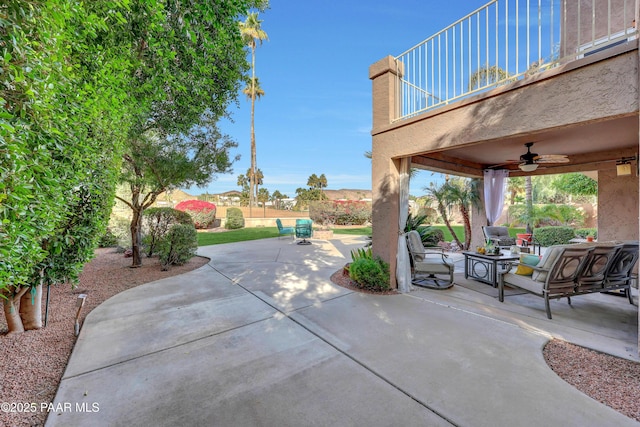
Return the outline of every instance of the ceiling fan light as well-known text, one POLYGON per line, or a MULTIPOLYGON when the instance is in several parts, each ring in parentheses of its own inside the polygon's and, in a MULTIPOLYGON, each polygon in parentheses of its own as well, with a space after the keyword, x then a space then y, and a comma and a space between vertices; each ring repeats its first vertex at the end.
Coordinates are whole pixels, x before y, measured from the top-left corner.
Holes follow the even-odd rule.
POLYGON ((524 172, 531 172, 535 171, 538 167, 538 164, 536 163, 521 163, 520 165, 519 163, 519 168, 524 172))

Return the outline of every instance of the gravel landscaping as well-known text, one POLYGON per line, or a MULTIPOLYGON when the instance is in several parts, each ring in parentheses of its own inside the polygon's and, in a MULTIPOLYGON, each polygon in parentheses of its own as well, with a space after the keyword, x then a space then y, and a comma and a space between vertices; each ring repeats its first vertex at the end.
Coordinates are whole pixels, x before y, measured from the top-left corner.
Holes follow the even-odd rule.
MULTIPOLYGON (((70 285, 51 287, 47 328, 9 336, 3 315, 0 321, 0 405, 0 426, 39 426, 44 424, 47 415, 46 407, 53 399, 75 342, 74 327, 77 295, 83 293, 87 295, 81 318, 106 299, 118 293, 141 284, 193 270, 207 263, 207 259, 196 256, 183 266, 174 267, 168 271, 161 271, 157 259, 143 259, 144 265, 139 268, 130 268, 131 260, 111 249, 98 249, 94 259, 86 265, 77 288, 72 290, 70 285), (7 403, 13 406, 9 411, 5 411, 7 403)), ((563 379, 591 397, 640 422, 640 364, 590 350, 554 339, 545 347, 544 356, 552 369, 563 379)), ((333 275, 331 279, 338 284, 357 290, 340 271, 333 275)))

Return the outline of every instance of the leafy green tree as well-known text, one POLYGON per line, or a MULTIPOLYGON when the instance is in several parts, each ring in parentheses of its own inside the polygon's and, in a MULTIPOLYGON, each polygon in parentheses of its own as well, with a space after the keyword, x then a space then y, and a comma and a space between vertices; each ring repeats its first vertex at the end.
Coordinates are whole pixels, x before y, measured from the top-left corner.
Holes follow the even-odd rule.
POLYGON ((598 192, 598 186, 597 181, 581 173, 561 174, 552 184, 557 191, 566 193, 577 196, 596 196, 598 192))
POLYGON ((254 205, 253 197, 256 180, 256 152, 255 129, 255 101, 258 96, 258 81, 255 74, 255 52, 258 43, 262 44, 262 41, 268 39, 268 35, 261 27, 262 20, 258 19, 258 12, 249 13, 245 21, 239 23, 240 32, 245 45, 249 47, 251 54, 251 70, 252 74, 249 82, 252 88, 249 91, 251 98, 251 173, 249 174, 250 184, 250 206, 254 205))
POLYGON ((162 138, 160 134, 148 132, 132 142, 126 155, 121 180, 129 185, 132 199, 117 198, 130 207, 133 213, 131 224, 133 258, 133 266, 139 266, 142 262, 140 250, 143 211, 154 203, 160 193, 179 187, 188 188, 193 185, 203 186, 210 182, 214 175, 228 171, 232 163, 229 153, 230 149, 238 145, 221 134, 212 122, 205 122, 194 128, 187 134, 174 135, 170 138, 162 138))
POLYGON ((228 104, 236 99, 249 66, 244 49, 245 44, 238 29, 237 17, 245 14, 255 1, 220 0, 215 2, 169 2, 160 7, 156 2, 138 0, 126 16, 131 29, 125 36, 135 48, 129 58, 133 65, 134 76, 129 87, 132 101, 136 106, 133 126, 129 131, 122 181, 130 186, 132 197, 126 202, 133 211, 131 226, 133 266, 141 266, 140 247, 140 221, 143 210, 152 204, 159 193, 173 187, 187 187, 192 184, 203 185, 212 179, 212 174, 228 172, 231 162, 227 150, 236 144, 219 134, 214 124, 225 115, 228 104), (209 173, 207 178, 200 171, 209 173), (218 147, 215 141, 222 141, 218 147))
POLYGON ((14 332, 41 327, 40 302, 42 283, 51 284, 75 280, 82 265, 91 257, 99 234, 103 233, 111 204, 124 133, 129 125, 126 84, 130 75, 121 56, 128 48, 107 35, 111 27, 121 24, 122 2, 115 0, 108 5, 100 2, 86 4, 75 1, 46 1, 38 2, 11 0, 0 6, 0 46, 3 52, 0 79, 0 103, 4 108, 0 115, 0 220, 0 290, 9 331, 14 332))

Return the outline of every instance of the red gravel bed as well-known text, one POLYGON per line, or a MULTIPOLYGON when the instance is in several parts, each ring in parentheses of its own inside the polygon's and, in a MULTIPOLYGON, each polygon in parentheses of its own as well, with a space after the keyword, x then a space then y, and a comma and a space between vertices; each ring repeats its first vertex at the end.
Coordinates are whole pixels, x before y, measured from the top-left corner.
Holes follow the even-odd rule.
MULTIPOLYGON (((6 335, 7 327, 3 312, 0 316, 0 426, 43 426, 47 415, 47 405, 52 402, 76 340, 74 332, 77 295, 83 293, 88 295, 81 313, 81 321, 94 308, 110 297, 138 285, 191 271, 207 263, 208 259, 196 256, 183 266, 174 266, 168 271, 161 271, 158 258, 143 258, 143 267, 131 268, 131 258, 127 258, 111 249, 97 249, 95 258, 86 265, 80 277, 80 282, 77 288, 72 290, 69 284, 50 287, 49 318, 45 328, 20 334, 6 335)), ((43 316, 46 293, 44 288, 43 293, 43 316)))

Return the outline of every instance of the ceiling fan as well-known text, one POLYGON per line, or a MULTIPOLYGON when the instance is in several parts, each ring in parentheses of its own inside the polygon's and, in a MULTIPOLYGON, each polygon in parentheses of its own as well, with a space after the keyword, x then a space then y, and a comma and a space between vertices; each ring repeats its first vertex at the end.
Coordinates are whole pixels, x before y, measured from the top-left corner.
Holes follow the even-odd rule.
POLYGON ((534 144, 532 141, 524 144, 527 148, 527 152, 521 155, 519 160, 508 161, 508 163, 518 163, 518 167, 525 172, 532 172, 536 170, 540 164, 568 163, 570 159, 565 155, 561 155, 553 154, 541 155, 531 152, 531 148, 534 144))

